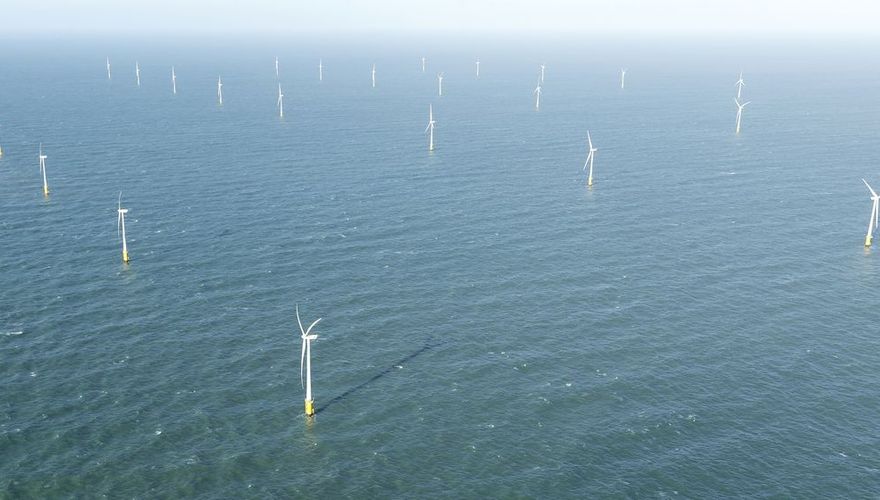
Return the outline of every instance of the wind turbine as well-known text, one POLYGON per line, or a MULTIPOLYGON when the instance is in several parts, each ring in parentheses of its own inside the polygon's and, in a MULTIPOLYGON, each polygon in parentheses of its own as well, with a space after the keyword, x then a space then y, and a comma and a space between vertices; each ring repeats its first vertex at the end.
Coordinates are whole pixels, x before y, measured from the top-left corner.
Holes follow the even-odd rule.
POLYGON ((309 328, 304 330, 300 317, 297 303, 296 310, 296 314, 299 327, 301 331, 301 337, 302 341, 301 348, 301 386, 303 383, 306 392, 305 397, 305 415, 310 417, 315 414, 312 396, 311 383, 311 353, 310 351, 311 341, 316 340, 319 336, 310 333, 312 329, 322 318, 319 318, 310 324, 309 328), (305 382, 303 382, 303 374, 305 371, 305 382))
POLYGON ((106 65, 108 80, 111 80, 111 65, 109 59, 109 57, 107 57, 106 61, 106 65))
POLYGON ((279 78, 280 73, 279 70, 279 60, 277 56, 275 58, 275 66, 276 78, 279 78))
POLYGON ((625 77, 627 69, 626 68, 622 68, 620 74, 620 88, 623 89, 625 88, 625 77))
POLYGON ((540 81, 543 85, 544 81, 545 71, 545 64, 542 63, 540 66, 541 73, 540 74, 540 81))
POLYGON ((423 55, 423 57, 421 57, 421 69, 422 73, 425 73, 426 69, 426 59, 423 55))
POLYGON ((223 86, 221 77, 218 76, 217 93, 219 104, 219 105, 223 105, 222 86, 223 86))
POLYGON ((593 169, 594 153, 599 150, 593 146, 591 139, 590 133, 588 130, 588 140, 589 152, 586 160, 584 166, 584 171, 589 167, 588 179, 587 186, 591 187, 593 183, 593 169))
POLYGON ((438 73, 438 95, 441 96, 442 96, 442 89, 443 73, 438 73))
POLYGON ((480 76, 480 62, 478 57, 475 63, 476 67, 476 77, 479 78, 480 76))
POLYGON ((39 158, 39 162, 40 172, 42 176, 43 184, 43 192, 44 196, 48 196, 49 192, 47 180, 46 167, 46 163, 47 155, 43 154, 42 145, 40 142, 39 158))
POLYGON ((372 75, 372 88, 375 88, 376 86, 376 68, 374 63, 372 66, 371 77, 372 75))
POLYGON ((173 95, 176 95, 176 75, 174 66, 172 66, 171 71, 172 83, 173 95))
POLYGON ((319 81, 322 82, 323 80, 323 68, 322 59, 319 59, 319 68, 318 66, 319 72, 319 81))
POLYGON ((432 105, 429 105, 429 121, 424 133, 429 133, 429 151, 434 151, 434 133, 435 121, 433 117, 432 105))
POLYGON ((540 110, 540 99, 542 92, 542 88, 540 82, 533 93, 536 95, 536 105, 535 103, 536 110, 540 110))
POLYGON ((735 102, 738 108, 736 118, 736 134, 740 133, 742 113, 744 107, 750 103, 750 101, 744 103, 740 103, 739 98, 734 98, 735 102))
POLYGON ((737 99, 741 98, 741 93, 742 87, 746 85, 745 84, 742 76, 742 72, 740 72, 739 77, 739 78, 735 84, 736 87, 737 85, 737 99))
POLYGON ((129 257, 127 249, 127 245, 125 229, 125 216, 128 212, 128 209, 123 209, 121 206, 121 193, 120 191, 118 201, 118 208, 117 227, 118 237, 121 237, 122 243, 122 259, 125 264, 129 263, 129 257))
POLYGON ((279 108, 279 117, 283 119, 283 99, 284 95, 282 92, 281 85, 279 82, 278 89, 278 94, 277 105, 279 108))
POLYGON ((139 64, 136 60, 136 74, 137 86, 139 87, 141 86, 140 79, 140 73, 139 64))
POLYGON ((871 246, 872 242, 873 232, 878 228, 878 218, 880 218, 878 214, 878 209, 880 209, 880 194, 879 196, 863 178, 862 180, 871 193, 872 205, 872 210, 868 225, 868 229, 865 240, 865 246, 867 247, 871 246))

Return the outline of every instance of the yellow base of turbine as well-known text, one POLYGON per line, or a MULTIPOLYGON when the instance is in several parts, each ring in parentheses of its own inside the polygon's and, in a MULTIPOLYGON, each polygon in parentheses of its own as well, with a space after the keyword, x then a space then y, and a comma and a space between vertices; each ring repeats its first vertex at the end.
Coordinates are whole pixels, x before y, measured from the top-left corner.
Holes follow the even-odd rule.
POLYGON ((125 264, 129 263, 129 256, 127 251, 123 251, 122 255, 122 259, 125 264))
POLYGON ((872 237, 871 235, 867 235, 865 239, 865 245, 866 247, 870 247, 872 243, 872 237))
POLYGON ((305 406, 305 414, 310 417, 314 415, 315 413, 313 404, 313 400, 304 400, 305 406))
POLYGON ((590 187, 593 185, 593 181, 591 176, 588 180, 587 186, 590 187))
POLYGON ((43 192, 44 196, 48 196, 49 195, 49 191, 47 187, 44 187, 43 192))

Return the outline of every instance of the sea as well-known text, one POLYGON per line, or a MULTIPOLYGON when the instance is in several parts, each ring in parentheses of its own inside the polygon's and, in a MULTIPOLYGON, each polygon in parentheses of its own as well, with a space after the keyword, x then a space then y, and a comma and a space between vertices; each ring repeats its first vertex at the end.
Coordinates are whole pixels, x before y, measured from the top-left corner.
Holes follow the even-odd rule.
POLYGON ((880 246, 864 246, 872 199, 861 178, 880 190, 880 40, 814 38, 626 38, 579 36, 409 36, 277 37, 4 37, 0 55, 0 498, 877 498, 880 494, 880 246), (311 355, 315 417, 305 416, 296 307, 307 324, 321 317, 311 355), (121 200, 131 262, 123 264, 116 215, 121 200), (588 131, 596 148, 592 188, 584 171, 588 131), (742 132, 735 134, 737 78, 742 71, 742 132), (42 146, 50 193, 43 197, 38 158, 42 146), (428 151, 428 106, 436 121, 434 151, 428 151), (541 64, 546 66, 539 110, 534 104, 541 64), (283 119, 276 106, 279 82, 285 95, 283 119), (217 78, 223 81, 223 105, 217 100, 217 78))

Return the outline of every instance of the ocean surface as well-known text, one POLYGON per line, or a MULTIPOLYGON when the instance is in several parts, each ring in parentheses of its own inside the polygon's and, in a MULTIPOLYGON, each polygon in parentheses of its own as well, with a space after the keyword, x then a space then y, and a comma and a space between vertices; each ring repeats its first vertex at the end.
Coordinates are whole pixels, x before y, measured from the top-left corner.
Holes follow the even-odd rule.
POLYGON ((863 247, 872 202, 861 178, 880 188, 880 69, 876 41, 522 39, 469 41, 353 38, 317 40, 8 38, 0 55, 0 387, 0 497, 321 498, 878 497, 880 490, 880 247, 863 247), (316 417, 304 417, 295 304, 306 322, 322 317, 311 353, 316 417), (123 265, 115 221, 120 190, 132 263, 123 265), (588 129, 597 148, 592 190, 583 171, 588 129), (735 136, 735 83, 743 70, 743 132, 735 136), (37 158, 42 142, 51 194, 43 198, 37 158), (436 150, 429 154, 424 130, 433 104, 436 150), (540 110, 534 108, 539 64, 547 64, 540 110), (285 118, 275 108, 278 80, 285 92, 285 118), (216 104, 217 76, 223 77, 224 105, 216 104), (171 65, 177 70, 178 95, 171 95, 171 65), (626 89, 619 89, 619 68, 627 67, 626 89), (437 95, 437 72, 444 72, 443 97, 437 95))

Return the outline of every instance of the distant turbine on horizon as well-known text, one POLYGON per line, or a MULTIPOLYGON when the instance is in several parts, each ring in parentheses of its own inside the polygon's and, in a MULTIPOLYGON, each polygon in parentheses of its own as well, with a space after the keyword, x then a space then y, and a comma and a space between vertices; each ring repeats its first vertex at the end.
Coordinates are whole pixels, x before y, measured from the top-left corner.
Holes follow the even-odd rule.
POLYGON ((741 98, 741 93, 742 87, 746 85, 745 84, 743 79, 742 72, 740 72, 739 77, 739 78, 735 84, 736 87, 737 85, 737 94, 736 98, 739 99, 741 98))
POLYGON ((47 155, 44 154, 42 148, 42 143, 40 143, 39 154, 39 160, 40 172, 42 176, 43 188, 43 192, 44 196, 49 196, 49 190, 47 181, 46 164, 47 155))
POLYGON ((540 83, 539 83, 534 92, 534 93, 536 97, 536 102, 535 106, 536 110, 540 110, 540 100, 542 92, 542 88, 540 83))
POLYGON ((279 78, 280 76, 279 65, 279 60, 277 56, 275 56, 275 66, 276 78, 279 78))
POLYGON ((322 59, 319 59, 319 67, 318 65, 319 73, 319 82, 322 82, 323 80, 323 68, 322 59))
POLYGON ((426 69, 426 59, 423 55, 423 57, 421 57, 421 69, 422 73, 425 73, 426 69))
POLYGON ((542 63, 540 66, 540 72, 541 70, 540 77, 540 81, 542 85, 544 83, 545 71, 545 64, 542 63))
POLYGON ((283 118, 284 114, 283 113, 283 99, 284 95, 282 92, 281 84, 279 82, 278 87, 278 94, 277 105, 279 108, 279 118, 283 118))
POLYGON ((863 182, 869 190, 871 194, 872 204, 872 209, 865 241, 865 246, 867 247, 871 246, 872 242, 873 234, 876 230, 878 226, 878 219, 880 219, 880 215, 878 215, 878 210, 880 210, 880 197, 863 178, 863 182))
POLYGON ((622 67, 620 74, 620 88, 623 89, 625 88, 625 77, 627 69, 623 68, 622 67))
POLYGON ((429 105, 429 121, 424 133, 429 133, 429 151, 434 151, 434 133, 435 121, 433 118, 433 114, 432 105, 429 105))
POLYGON ((587 186, 591 187, 593 183, 593 169, 594 153, 598 151, 598 149, 594 147, 591 138, 590 132, 588 130, 588 142, 589 152, 586 160, 584 166, 584 171, 589 167, 587 186))
POLYGON ((121 237, 122 245, 122 259, 125 264, 129 264, 129 255, 127 249, 127 243, 125 229, 125 216, 128 212, 128 209, 123 209, 121 206, 121 192, 120 190, 118 201, 118 207, 117 211, 118 215, 117 220, 117 225, 118 237, 121 237))
POLYGON ((176 95, 177 91, 176 90, 176 75, 174 66, 173 65, 171 69, 172 85, 173 95, 176 95))
POLYGON ((479 58, 477 58, 475 63, 476 67, 476 78, 479 78, 480 76, 480 62, 479 58))
POLYGON ((222 80, 220 76, 218 76, 217 92, 218 102, 219 105, 222 105, 223 103, 222 86, 223 88, 222 80))
POLYGON ((136 74, 137 86, 139 87, 141 86, 140 77, 140 73, 139 64, 136 60, 136 74))
POLYGON ((372 80, 372 88, 375 88, 376 86, 376 69, 375 62, 372 66, 371 74, 372 80))
POLYGON ((443 73, 441 72, 442 73, 438 73, 438 95, 441 96, 442 96, 442 89, 443 73))
POLYGON ((737 106, 736 125, 736 134, 740 134, 741 123, 743 108, 751 102, 749 101, 744 103, 740 103, 739 98, 734 98, 735 102, 737 106))
POLYGON ((106 65, 108 80, 111 80, 111 66, 110 61, 108 56, 106 60, 106 65))

